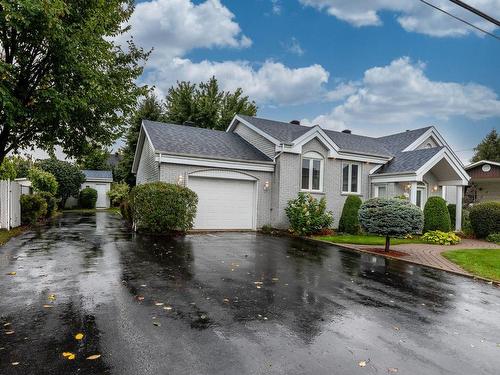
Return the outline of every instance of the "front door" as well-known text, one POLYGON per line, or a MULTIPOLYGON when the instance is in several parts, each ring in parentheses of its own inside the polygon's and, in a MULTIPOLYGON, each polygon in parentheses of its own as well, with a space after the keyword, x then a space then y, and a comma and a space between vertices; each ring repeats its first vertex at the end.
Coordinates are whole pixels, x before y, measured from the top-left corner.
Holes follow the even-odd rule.
POLYGON ((423 210, 425 204, 427 199, 427 190, 425 186, 418 186, 417 189, 416 201, 416 205, 422 209, 423 210))

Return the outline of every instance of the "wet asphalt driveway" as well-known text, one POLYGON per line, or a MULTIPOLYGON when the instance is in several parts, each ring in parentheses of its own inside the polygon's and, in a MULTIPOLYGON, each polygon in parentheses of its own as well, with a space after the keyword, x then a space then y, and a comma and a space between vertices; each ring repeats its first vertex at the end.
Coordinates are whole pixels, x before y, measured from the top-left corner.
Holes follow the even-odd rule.
POLYGON ((385 374, 500 374, 500 288, 439 271, 368 255, 364 255, 326 245, 248 233, 193 235, 176 240, 136 236, 125 230, 119 218, 111 213, 103 212, 95 214, 66 214, 51 225, 16 238, 0 249, 0 374, 385 374), (62 352, 75 353, 75 360, 64 359, 62 352), (75 340, 74 335, 81 332, 85 335, 82 341, 75 340), (102 354, 96 361, 85 358, 93 354, 102 354))

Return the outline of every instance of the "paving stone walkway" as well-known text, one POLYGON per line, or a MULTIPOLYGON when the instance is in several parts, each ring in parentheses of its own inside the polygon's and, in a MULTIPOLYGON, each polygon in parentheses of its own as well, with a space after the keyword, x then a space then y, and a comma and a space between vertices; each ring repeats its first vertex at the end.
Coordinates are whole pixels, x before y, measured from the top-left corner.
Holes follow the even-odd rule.
MULTIPOLYGON (((460 244, 450 246, 423 244, 404 244, 391 246, 391 249, 406 253, 409 255, 399 258, 400 259, 405 260, 449 271, 466 275, 470 275, 470 274, 454 263, 448 260, 441 255, 442 252, 453 250, 466 249, 500 249, 500 246, 490 242, 472 239, 463 239, 460 244)), ((354 247, 360 250, 365 250, 377 248, 383 249, 383 246, 355 245, 350 245, 350 247, 354 247)))

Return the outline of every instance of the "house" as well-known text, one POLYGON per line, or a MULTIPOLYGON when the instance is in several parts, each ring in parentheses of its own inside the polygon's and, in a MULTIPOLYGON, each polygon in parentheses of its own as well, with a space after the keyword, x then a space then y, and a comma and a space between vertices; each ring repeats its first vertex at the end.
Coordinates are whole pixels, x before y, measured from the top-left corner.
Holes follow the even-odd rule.
MULTIPOLYGON (((470 186, 466 187, 465 192, 467 196, 467 201, 471 203, 477 203, 485 201, 500 201, 500 163, 486 160, 482 160, 466 166, 464 168, 470 176, 470 186)), ((447 196, 447 200, 452 203, 455 203, 454 191, 450 188, 447 196)))
MULTIPOLYGON (((108 170, 100 171, 102 170, 82 170, 82 172, 85 176, 85 182, 81 186, 81 190, 88 187, 95 189, 97 192, 97 197, 96 208, 110 208, 110 200, 107 193, 111 188, 111 184, 113 181, 112 171, 108 170)), ((66 202, 65 207, 70 208, 76 207, 78 204, 78 199, 74 197, 70 197, 66 202)))
MULTIPOLYGON (((373 197, 392 197, 404 194, 416 205, 423 207, 428 197, 434 195, 443 196, 447 186, 455 186, 457 200, 462 201, 463 186, 468 186, 469 177, 459 159, 433 126, 377 138, 356 135, 347 130, 340 132, 321 128, 317 125, 312 127, 302 126, 297 120, 288 123, 241 115, 236 115, 225 132, 189 126, 143 121, 132 169, 139 184, 155 181, 162 181, 184 185, 195 191, 199 198, 198 210, 194 225, 194 229, 256 229, 268 224, 282 229, 289 225, 284 211, 288 201, 296 197, 300 191, 307 192, 318 198, 325 197, 337 225, 346 196, 354 194, 366 199, 373 197)), ((457 211, 457 229, 461 229, 461 206, 457 211)))

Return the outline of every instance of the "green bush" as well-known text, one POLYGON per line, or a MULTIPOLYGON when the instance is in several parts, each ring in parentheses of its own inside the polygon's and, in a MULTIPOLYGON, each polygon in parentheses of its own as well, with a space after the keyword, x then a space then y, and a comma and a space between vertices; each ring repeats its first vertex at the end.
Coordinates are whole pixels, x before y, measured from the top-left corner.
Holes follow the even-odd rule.
POLYGON ((425 242, 430 244, 449 245, 453 245, 457 244, 462 240, 455 233, 451 232, 444 232, 437 230, 433 231, 430 231, 424 234, 421 238, 425 242))
POLYGON ((120 212, 122 216, 127 222, 132 223, 133 219, 132 216, 131 207, 128 200, 123 200, 120 204, 120 212))
POLYGON ((267 234, 272 234, 274 231, 273 227, 271 225, 267 224, 265 225, 263 225, 260 231, 262 232, 260 233, 267 234))
POLYGON ((23 224, 32 224, 36 223, 40 219, 47 215, 47 204, 44 198, 38 194, 32 195, 21 195, 20 199, 21 209, 21 220, 23 224))
POLYGON ((338 230, 339 232, 353 234, 359 234, 360 228, 358 217, 358 212, 360 207, 362 203, 361 199, 357 196, 353 195, 349 195, 345 201, 339 223, 338 230))
POLYGON ((31 168, 28 173, 28 178, 31 182, 33 190, 36 192, 47 192, 53 195, 57 193, 58 184, 56 179, 52 173, 44 171, 38 168, 31 168))
POLYGON ((464 209, 462 213, 462 232, 465 236, 470 238, 474 236, 474 231, 471 224, 470 217, 470 211, 465 209, 464 209))
POLYGON ((445 200, 440 197, 434 196, 428 198, 424 208, 424 232, 438 230, 445 232, 450 232, 451 226, 450 215, 445 200))
POLYGON ((17 177, 17 173, 16 166, 12 159, 10 158, 5 158, 0 166, 0 180, 13 180, 17 177))
POLYGON ((116 207, 120 206, 123 201, 127 199, 130 191, 130 189, 129 185, 123 182, 119 183, 113 183, 110 190, 107 194, 110 199, 112 207, 116 207))
POLYGON ((160 182, 156 182, 139 185, 133 188, 130 195, 130 202, 133 221, 136 230, 150 233, 165 234, 170 234, 178 231, 183 232, 192 229, 197 207, 198 199, 197 194, 185 187, 177 185, 160 182))
POLYGON ((82 208, 89 209, 93 209, 96 207, 97 195, 98 195, 97 190, 96 190, 92 188, 88 187, 86 188, 81 190, 79 196, 79 207, 82 208))
POLYGON ((451 230, 455 229, 456 225, 456 204, 448 204, 447 206, 450 218, 450 220, 451 230))
POLYGON ((54 195, 48 192, 41 192, 37 194, 44 199, 47 204, 47 211, 45 217, 49 218, 53 216, 54 216, 57 210, 57 200, 54 195))
POLYGON ((485 202, 473 206, 470 212, 470 216, 471 224, 475 234, 479 238, 484 238, 491 234, 500 232, 500 202, 485 202))
POLYGON ((332 227, 333 219, 332 213, 326 211, 326 202, 325 198, 321 198, 318 202, 311 194, 300 192, 297 198, 289 201, 285 211, 289 221, 291 231, 299 235, 309 235, 317 233, 326 228, 332 227))
POLYGON ((498 244, 500 244, 500 233, 492 233, 488 235, 486 239, 487 241, 492 242, 498 244))
POLYGON ((386 237, 386 243, 385 250, 388 251, 390 246, 390 237, 403 237, 413 234, 421 234, 424 222, 422 211, 417 206, 412 204, 407 200, 397 199, 373 198, 364 202, 361 206, 359 212, 359 221, 362 228, 368 233, 382 235, 386 237))

